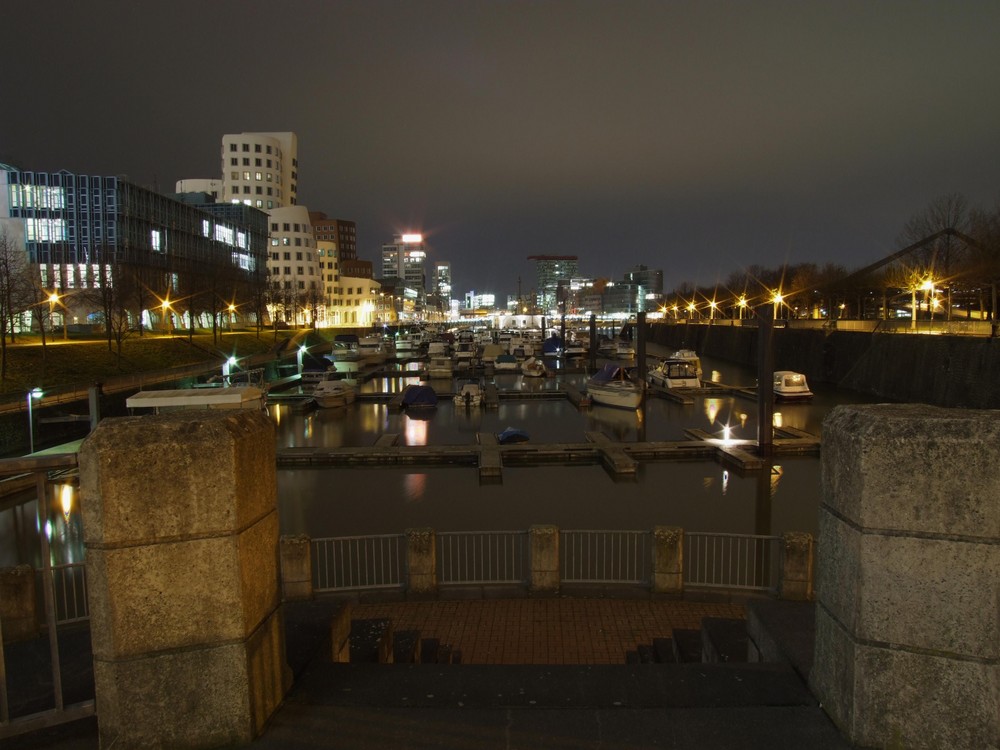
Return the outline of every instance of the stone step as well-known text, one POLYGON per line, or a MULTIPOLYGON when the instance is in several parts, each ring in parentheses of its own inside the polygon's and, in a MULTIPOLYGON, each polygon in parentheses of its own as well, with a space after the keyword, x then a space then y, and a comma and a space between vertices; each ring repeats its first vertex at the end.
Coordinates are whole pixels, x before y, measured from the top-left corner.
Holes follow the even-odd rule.
POLYGON ((398 664, 414 663, 417 661, 418 649, 418 645, 420 642, 420 631, 416 630, 401 630, 394 632, 393 639, 393 663, 398 664))
POLYGON ((674 648, 673 638, 659 637, 661 638, 654 638, 652 646, 656 663, 677 663, 677 657, 674 648))
POLYGON ((717 663, 748 662, 748 644, 747 625, 745 619, 736 619, 707 617, 703 619, 701 629, 703 658, 706 662, 717 663))
POLYGON ((702 639, 700 630, 688 629, 672 629, 673 648, 675 657, 678 663, 700 663, 702 660, 702 639))
POLYGON ((339 664, 317 661, 300 680, 296 690, 318 702, 333 706, 407 707, 524 708, 705 708, 767 706, 816 706, 815 700, 793 669, 784 664, 675 664, 663 670, 643 665, 463 665, 461 669, 441 669, 439 663, 398 665, 389 670, 376 664, 339 664))
POLYGON ((387 618, 375 618, 371 619, 355 619, 351 621, 350 642, 350 663, 375 663, 382 664, 391 663, 393 658, 393 628, 391 620, 387 618))

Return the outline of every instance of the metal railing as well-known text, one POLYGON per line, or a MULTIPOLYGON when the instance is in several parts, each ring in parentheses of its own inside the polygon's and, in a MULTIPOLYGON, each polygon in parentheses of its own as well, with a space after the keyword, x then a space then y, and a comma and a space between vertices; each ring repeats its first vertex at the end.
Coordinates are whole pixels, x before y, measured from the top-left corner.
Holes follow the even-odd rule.
POLYGON ((439 584, 483 584, 524 583, 528 577, 528 531, 499 531, 495 532, 444 532, 436 534, 437 544, 437 571, 439 584))
MULTIPOLYGON (((49 727, 80 719, 95 714, 95 704, 93 700, 67 705, 64 700, 58 628, 60 624, 87 619, 86 582, 81 564, 52 565, 49 541, 46 533, 39 533, 41 607, 44 614, 44 630, 49 652, 49 674, 45 680, 51 689, 52 708, 21 716, 11 717, 8 687, 8 677, 3 647, 0 647, 0 738, 6 738, 45 727, 49 727)), ((66 472, 74 470, 78 464, 76 454, 53 455, 0 460, 0 477, 15 477, 29 475, 34 479, 38 529, 45 529, 53 484, 66 482, 66 472)), ((0 621, 0 646, 3 642, 2 625, 0 621)))
POLYGON ((317 539, 312 540, 312 558, 314 591, 389 588, 403 588, 406 578, 406 548, 404 535, 393 535, 359 536, 317 539))
MULTIPOLYGON (((87 597, 85 563, 71 563, 51 566, 52 587, 56 622, 61 625, 74 623, 89 620, 89 609, 87 597)), ((39 576, 44 575, 44 571, 38 571, 39 576)), ((44 584, 39 588, 44 590, 44 584)))
POLYGON ((685 585, 701 587, 714 587, 774 592, 778 590, 782 567, 782 538, 777 536, 766 536, 720 533, 686 532, 684 538, 683 563, 683 579, 685 585))
POLYGON ((650 584, 652 579, 652 554, 650 545, 651 535, 649 531, 561 530, 559 550, 562 581, 569 583, 611 583, 650 584))

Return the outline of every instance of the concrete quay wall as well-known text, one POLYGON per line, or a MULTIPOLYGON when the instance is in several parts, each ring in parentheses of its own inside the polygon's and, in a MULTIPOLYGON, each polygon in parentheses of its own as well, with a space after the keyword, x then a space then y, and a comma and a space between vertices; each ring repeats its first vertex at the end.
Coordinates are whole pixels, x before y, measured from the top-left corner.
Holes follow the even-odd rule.
MULTIPOLYGON (((987 409, 1000 408, 1000 352, 1000 339, 964 336, 895 334, 811 329, 777 328, 774 333, 775 367, 803 372, 813 383, 830 383, 839 387, 894 401, 931 404, 936 406, 987 409)), ((692 348, 702 355, 719 358, 750 367, 757 367, 757 330, 753 326, 654 324, 650 326, 649 341, 670 348, 692 348)))

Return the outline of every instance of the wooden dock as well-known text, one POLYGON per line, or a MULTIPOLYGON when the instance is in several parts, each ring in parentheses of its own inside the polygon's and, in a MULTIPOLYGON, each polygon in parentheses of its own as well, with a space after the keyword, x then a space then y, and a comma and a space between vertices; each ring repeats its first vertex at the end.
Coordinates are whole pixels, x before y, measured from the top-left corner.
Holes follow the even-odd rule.
MULTIPOLYGON (((755 441, 738 440, 724 441, 701 430, 685 430, 690 439, 681 441, 623 442, 617 441, 600 432, 586 431, 586 443, 573 443, 500 445, 493 433, 477 433, 475 445, 410 446, 399 444, 399 435, 392 433, 383 434, 371 446, 334 448, 306 447, 278 449, 277 468, 312 466, 412 465, 417 466, 454 465, 477 467, 481 481, 502 481, 502 466, 530 466, 560 464, 602 464, 614 477, 625 478, 636 477, 641 462, 713 458, 744 473, 766 469, 767 461, 759 455, 755 441)), ((817 436, 794 429, 776 430, 772 456, 817 454, 821 443, 817 436)))

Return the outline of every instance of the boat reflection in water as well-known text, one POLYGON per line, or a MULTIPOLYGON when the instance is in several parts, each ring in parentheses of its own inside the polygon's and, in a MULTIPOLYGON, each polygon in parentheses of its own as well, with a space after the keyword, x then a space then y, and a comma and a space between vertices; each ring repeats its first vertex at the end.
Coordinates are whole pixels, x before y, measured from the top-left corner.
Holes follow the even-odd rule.
MULTIPOLYGON (((642 461, 634 480, 618 481, 599 464, 580 464, 504 467, 501 484, 480 484, 477 469, 467 466, 414 467, 302 468, 278 470, 280 533, 318 537, 399 533, 407 528, 430 527, 440 531, 525 529, 534 524, 552 524, 569 529, 650 529, 660 524, 698 531, 775 534, 791 531, 816 532, 819 500, 819 460, 814 457, 786 457, 766 471, 742 475, 715 460, 642 461)), ((755 403, 735 396, 694 396, 694 404, 686 405, 658 397, 647 398, 641 409, 621 409, 599 406, 579 410, 565 398, 501 399, 497 409, 457 409, 449 398, 427 415, 390 410, 386 400, 358 400, 342 409, 302 411, 287 404, 272 404, 268 413, 276 426, 277 448, 371 446, 382 435, 395 434, 399 445, 474 444, 478 433, 499 434, 512 425, 530 435, 528 446, 551 444, 587 444, 586 432, 599 431, 621 442, 684 441, 686 429, 696 428, 722 438, 727 424, 731 439, 756 439, 755 403)), ((39 562, 35 506, 34 502, 0 509, 0 567, 39 562)), ((60 498, 53 494, 43 529, 52 539, 54 561, 80 560, 83 552, 78 503, 71 503, 68 522, 60 498)), ((837 404, 865 401, 853 393, 819 390, 811 402, 788 402, 780 409, 782 424, 819 435, 822 419, 837 404)), ((711 361, 722 382, 733 385, 753 384, 757 376, 749 369, 711 361)), ((412 378, 383 378, 361 384, 358 394, 401 391, 406 384, 420 382, 415 373, 412 378)), ((587 376, 559 374, 557 378, 535 379, 534 383, 558 390, 563 379, 582 389, 587 376)), ((495 378, 501 391, 520 388, 520 374, 495 378)))

